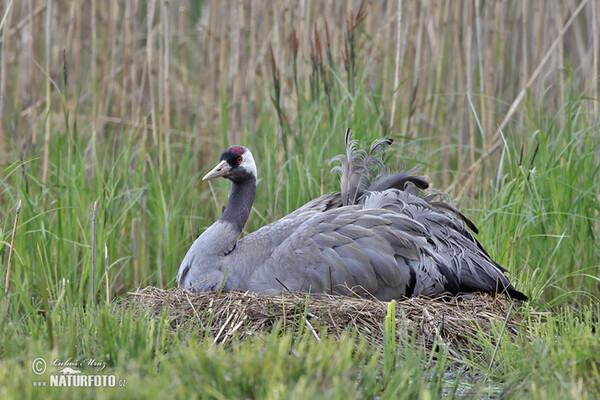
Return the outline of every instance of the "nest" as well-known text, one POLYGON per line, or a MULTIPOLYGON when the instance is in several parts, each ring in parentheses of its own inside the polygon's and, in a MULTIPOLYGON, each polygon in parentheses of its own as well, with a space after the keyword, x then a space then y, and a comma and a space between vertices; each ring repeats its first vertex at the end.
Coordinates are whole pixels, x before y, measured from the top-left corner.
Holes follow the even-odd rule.
MULTIPOLYGON (((237 291, 225 292, 192 293, 179 289, 164 290, 153 286, 131 293, 120 303, 119 307, 132 310, 135 316, 160 315, 166 314, 173 329, 191 325, 198 328, 204 335, 208 334, 214 343, 226 343, 234 338, 242 338, 259 333, 277 330, 309 331, 318 341, 324 335, 332 335, 336 338, 348 332, 380 344, 384 341, 384 323, 389 303, 371 299, 300 293, 288 293, 276 295, 259 295, 254 293, 237 291)), ((518 334, 522 324, 522 316, 511 307, 509 299, 477 295, 469 299, 461 298, 432 298, 417 297, 396 301, 396 333, 398 341, 413 337, 430 349, 437 345, 446 345, 453 354, 458 356, 465 351, 482 352, 482 340, 497 341, 502 330, 504 336, 518 334)))

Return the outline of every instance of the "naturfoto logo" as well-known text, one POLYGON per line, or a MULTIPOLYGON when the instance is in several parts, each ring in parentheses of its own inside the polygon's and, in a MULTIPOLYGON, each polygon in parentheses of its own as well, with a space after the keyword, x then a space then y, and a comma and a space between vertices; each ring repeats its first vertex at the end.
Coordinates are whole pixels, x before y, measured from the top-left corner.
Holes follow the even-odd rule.
MULTIPOLYGON (((107 362, 93 358, 81 360, 74 360, 72 357, 65 360, 55 359, 49 365, 50 367, 54 367, 56 371, 51 371, 47 380, 34 381, 32 386, 39 387, 122 387, 126 386, 126 379, 117 379, 114 374, 98 374, 106 368, 107 362), (88 374, 81 372, 85 368, 95 368, 94 373, 88 374)), ((48 365, 45 359, 40 356, 32 361, 32 369, 35 375, 41 376, 45 374, 48 369, 48 365)))

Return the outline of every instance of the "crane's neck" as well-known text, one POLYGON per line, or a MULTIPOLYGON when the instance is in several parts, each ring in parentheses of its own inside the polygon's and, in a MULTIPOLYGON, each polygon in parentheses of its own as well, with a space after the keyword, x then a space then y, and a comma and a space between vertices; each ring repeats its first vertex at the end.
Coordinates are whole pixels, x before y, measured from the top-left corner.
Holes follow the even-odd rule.
POLYGON ((256 178, 251 177, 242 182, 233 182, 231 191, 226 208, 221 217, 206 230, 196 241, 192 246, 191 251, 218 256, 227 255, 233 250, 249 216, 255 196, 256 190, 256 178))
POLYGON ((241 233, 246 223, 252 208, 256 192, 256 178, 250 174, 250 177, 240 182, 236 182, 232 181, 232 188, 225 211, 218 220, 218 222, 225 222, 231 224, 237 234, 236 239, 241 233))

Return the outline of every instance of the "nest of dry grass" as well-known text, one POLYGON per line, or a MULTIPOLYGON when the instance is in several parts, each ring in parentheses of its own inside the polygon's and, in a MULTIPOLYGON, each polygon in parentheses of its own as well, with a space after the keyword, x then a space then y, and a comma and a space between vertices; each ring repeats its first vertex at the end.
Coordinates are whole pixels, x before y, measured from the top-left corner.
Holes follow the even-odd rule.
MULTIPOLYGON (((275 329, 296 331, 307 330, 318 340, 324 335, 332 335, 336 338, 349 331, 379 344, 383 343, 384 323, 389 303, 377 300, 339 296, 298 294, 292 293, 265 296, 249 292, 192 293, 179 289, 160 289, 152 286, 132 293, 119 304, 120 308, 132 309, 135 316, 160 315, 166 312, 173 330, 192 324, 211 337, 214 343, 226 343, 235 337, 239 338, 275 329)), ((399 340, 413 336, 429 348, 435 345, 447 345, 453 353, 458 355, 468 348, 470 352, 482 350, 481 339, 495 343, 499 334, 499 328, 503 327, 504 335, 516 335, 522 327, 522 314, 509 306, 511 300, 480 295, 469 299, 457 298, 449 299, 417 297, 396 301, 396 333, 399 340)))

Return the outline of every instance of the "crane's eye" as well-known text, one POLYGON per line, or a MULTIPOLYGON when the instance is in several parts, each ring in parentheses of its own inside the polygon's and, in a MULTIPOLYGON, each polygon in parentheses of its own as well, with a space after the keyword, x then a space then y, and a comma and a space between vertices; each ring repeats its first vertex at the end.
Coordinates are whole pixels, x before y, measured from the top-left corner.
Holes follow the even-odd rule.
POLYGON ((237 157, 236 160, 237 164, 241 164, 242 160, 242 157, 237 157))

